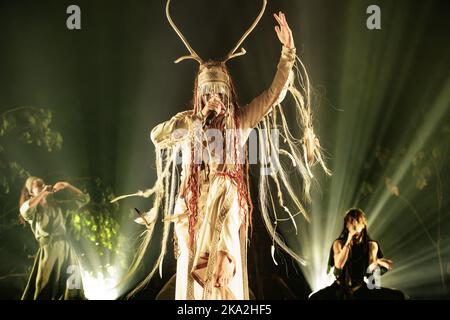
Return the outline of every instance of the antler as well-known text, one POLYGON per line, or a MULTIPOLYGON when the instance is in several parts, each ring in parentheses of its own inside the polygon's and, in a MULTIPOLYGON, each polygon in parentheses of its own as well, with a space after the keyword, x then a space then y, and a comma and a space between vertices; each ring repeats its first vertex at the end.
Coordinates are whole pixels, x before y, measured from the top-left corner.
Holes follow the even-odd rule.
POLYGON ((251 26, 242 37, 234 48, 229 52, 224 61, 225 62, 233 58, 244 55, 246 54, 246 50, 242 47, 240 52, 235 53, 236 51, 241 45, 248 36, 254 29, 259 22, 263 15, 267 4, 267 0, 263 0, 263 6, 259 14, 251 26))
POLYGON ((203 64, 203 61, 198 55, 191 47, 186 39, 177 27, 173 21, 170 16, 170 9, 169 11, 170 5, 170 0, 168 0, 166 6, 166 15, 168 20, 170 24, 182 41, 187 48, 190 53, 190 55, 180 57, 180 58, 175 61, 175 63, 178 63, 184 60, 189 59, 193 59, 197 61, 201 64, 203 64))

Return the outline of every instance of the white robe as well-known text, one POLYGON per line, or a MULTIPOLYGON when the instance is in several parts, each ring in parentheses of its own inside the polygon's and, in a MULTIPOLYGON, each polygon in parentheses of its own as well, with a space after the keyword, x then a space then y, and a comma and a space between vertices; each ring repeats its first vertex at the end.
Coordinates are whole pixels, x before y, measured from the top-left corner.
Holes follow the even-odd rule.
MULTIPOLYGON (((201 194, 197 204, 198 208, 198 214, 193 251, 189 246, 189 220, 184 199, 177 198, 173 218, 178 246, 179 255, 177 259, 176 292, 175 298, 184 300, 193 299, 249 299, 247 278, 246 255, 247 229, 243 227, 243 209, 239 208, 237 187, 229 177, 217 175, 214 169, 209 175, 209 179, 204 176, 205 171, 200 171, 200 182, 201 194), (225 288, 218 289, 213 286, 212 275, 215 266, 216 256, 219 251, 225 252, 235 266, 235 273, 229 285, 225 288)), ((276 74, 270 87, 244 107, 238 110, 242 135, 240 140, 243 145, 246 141, 250 130, 256 126, 279 100, 283 93, 296 57, 296 50, 283 47, 276 74)), ((192 112, 186 111, 178 114, 168 121, 160 124, 151 131, 151 138, 155 145, 161 148, 169 147, 175 143, 179 143, 183 139, 178 139, 174 133, 177 129, 188 130, 192 129, 192 112)), ((182 189, 186 183, 191 151, 191 141, 182 145, 182 155, 183 159, 181 179, 182 189)))

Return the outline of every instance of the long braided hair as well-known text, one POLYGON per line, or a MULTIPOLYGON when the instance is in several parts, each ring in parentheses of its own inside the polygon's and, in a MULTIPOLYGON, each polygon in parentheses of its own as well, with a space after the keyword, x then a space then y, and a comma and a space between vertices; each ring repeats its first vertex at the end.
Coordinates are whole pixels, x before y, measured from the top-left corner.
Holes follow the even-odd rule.
MULTIPOLYGON (((199 70, 197 74, 194 87, 193 108, 194 114, 200 114, 202 105, 201 93, 198 87, 198 77, 205 68, 219 68, 223 73, 227 74, 229 81, 229 94, 224 96, 224 101, 228 116, 232 119, 226 119, 224 129, 232 129, 232 152, 231 157, 236 160, 240 155, 239 153, 243 152, 245 156, 242 164, 240 160, 235 162, 235 169, 231 172, 227 172, 226 175, 231 178, 236 185, 238 193, 238 201, 245 227, 249 224, 251 226, 253 207, 249 191, 249 164, 247 160, 247 148, 245 144, 241 149, 241 142, 239 133, 240 125, 240 120, 237 111, 239 107, 237 100, 237 96, 233 82, 225 63, 211 61, 203 65, 199 70)), ((186 202, 189 213, 189 242, 192 247, 195 234, 195 226, 197 222, 198 214, 198 201, 200 194, 199 178, 200 164, 195 161, 191 161, 186 186, 182 195, 186 202)), ((194 147, 191 150, 191 159, 194 159, 194 147)))

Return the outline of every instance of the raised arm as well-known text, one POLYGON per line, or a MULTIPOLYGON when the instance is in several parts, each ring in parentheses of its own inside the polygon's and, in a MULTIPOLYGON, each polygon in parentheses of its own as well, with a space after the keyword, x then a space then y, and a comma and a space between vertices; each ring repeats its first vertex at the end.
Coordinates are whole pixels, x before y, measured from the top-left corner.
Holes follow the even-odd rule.
POLYGON ((344 267, 347 261, 350 250, 351 245, 352 244, 348 243, 343 244, 340 240, 336 240, 333 245, 334 259, 334 267, 340 270, 344 267))
POLYGON ((333 245, 334 261, 334 267, 340 270, 342 270, 346 263, 350 252, 353 241, 353 237, 356 233, 356 230, 351 226, 345 243, 342 242, 344 241, 336 240, 333 245))
POLYGON ((52 193, 51 188, 53 188, 49 185, 46 185, 42 190, 37 196, 30 199, 29 202, 29 208, 34 208, 45 198, 50 194, 52 193))
POLYGON ((150 135, 152 141, 156 147, 170 147, 184 135, 188 133, 191 111, 186 111, 178 113, 169 120, 159 124, 152 129, 150 135))
POLYGON ((51 193, 51 186, 47 184, 38 195, 24 202, 21 206, 19 210, 21 215, 24 219, 26 221, 32 221, 38 205, 41 201, 51 193))
POLYGON ((275 26, 275 30, 279 39, 283 46, 280 59, 277 67, 277 71, 270 87, 257 97, 251 101, 248 105, 241 109, 240 116, 242 128, 254 128, 258 123, 270 110, 276 103, 284 88, 289 78, 289 74, 295 62, 296 56, 296 51, 291 30, 287 22, 284 14, 280 11, 279 15, 273 14, 279 25, 275 26))
POLYGON ((53 192, 55 193, 65 189, 71 192, 74 196, 72 200, 70 202, 72 203, 65 209, 79 209, 84 206, 88 204, 90 201, 90 195, 86 193, 86 194, 81 191, 81 190, 67 182, 63 181, 61 181, 56 183, 53 187, 53 192))
POLYGON ((58 192, 61 190, 67 189, 68 190, 74 194, 77 195, 82 195, 83 193, 82 191, 69 183, 64 181, 62 181, 55 183, 55 185, 53 187, 53 192, 58 192))

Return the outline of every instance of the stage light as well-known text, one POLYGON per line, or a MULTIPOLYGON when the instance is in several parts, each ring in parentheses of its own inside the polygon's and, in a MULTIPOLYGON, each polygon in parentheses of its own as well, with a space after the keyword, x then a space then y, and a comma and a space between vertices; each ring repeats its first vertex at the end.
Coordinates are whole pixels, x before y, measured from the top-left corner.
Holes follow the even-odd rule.
POLYGON ((83 285, 84 289, 85 297, 90 300, 114 300, 118 298, 120 294, 116 285, 120 282, 120 277, 116 276, 110 276, 115 274, 115 267, 109 267, 107 275, 100 273, 95 274, 91 272, 84 271, 82 276, 83 280, 83 285))

